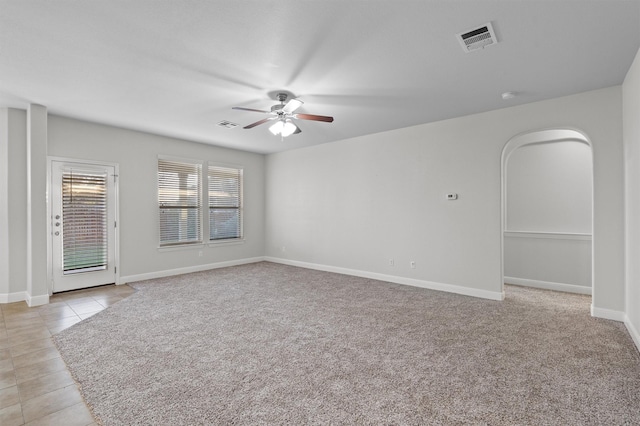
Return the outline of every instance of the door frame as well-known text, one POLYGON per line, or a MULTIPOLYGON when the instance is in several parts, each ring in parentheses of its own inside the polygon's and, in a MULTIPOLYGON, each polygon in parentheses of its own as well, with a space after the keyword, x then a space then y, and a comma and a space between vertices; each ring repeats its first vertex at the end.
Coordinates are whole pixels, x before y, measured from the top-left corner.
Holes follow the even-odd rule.
POLYGON ((114 255, 115 277, 115 284, 120 286, 120 243, 119 196, 119 163, 114 163, 66 157, 47 156, 47 183, 46 187, 47 225, 47 287, 49 296, 53 295, 53 228, 52 224, 53 220, 52 211, 53 162, 71 163, 75 163, 79 165, 98 166, 113 167, 115 171, 114 190, 113 196, 115 201, 115 217, 116 225, 114 235, 114 255))

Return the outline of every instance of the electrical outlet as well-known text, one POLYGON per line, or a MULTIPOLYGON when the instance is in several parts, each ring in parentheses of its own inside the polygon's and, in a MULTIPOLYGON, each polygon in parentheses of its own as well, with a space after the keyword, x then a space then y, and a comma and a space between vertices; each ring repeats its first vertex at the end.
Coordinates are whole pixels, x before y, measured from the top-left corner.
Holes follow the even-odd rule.
POLYGON ((282 252, 286 252, 286 247, 284 246, 282 246, 281 249, 282 252))
POLYGON ((395 262, 394 259, 389 259, 389 266, 395 266, 395 262))
POLYGON ((416 267, 416 262, 414 261, 410 261, 410 265, 411 269, 415 269, 416 267))
POLYGON ((202 257, 203 255, 203 251, 199 251, 198 254, 199 257, 202 257))

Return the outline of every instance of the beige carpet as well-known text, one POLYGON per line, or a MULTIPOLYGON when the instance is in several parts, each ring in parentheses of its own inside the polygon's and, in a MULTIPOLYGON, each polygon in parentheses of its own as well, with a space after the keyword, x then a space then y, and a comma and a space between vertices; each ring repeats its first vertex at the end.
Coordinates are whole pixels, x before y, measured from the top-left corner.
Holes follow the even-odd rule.
POLYGON ((269 263, 259 263, 136 283, 137 294, 55 336, 55 341, 94 414, 105 425, 291 424, 340 424, 609 425, 640 424, 640 357, 622 323, 592 318, 589 314, 590 297, 508 286, 506 301, 498 302, 269 263))

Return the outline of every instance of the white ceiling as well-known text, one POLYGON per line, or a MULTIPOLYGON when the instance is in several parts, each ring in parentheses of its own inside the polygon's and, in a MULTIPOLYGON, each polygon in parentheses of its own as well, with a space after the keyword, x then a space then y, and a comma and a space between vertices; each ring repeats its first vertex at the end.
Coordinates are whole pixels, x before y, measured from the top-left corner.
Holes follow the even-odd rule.
POLYGON ((163 1, 139 0, 0 0, 0 106, 26 108, 30 102, 45 105, 50 113, 260 153, 276 152, 521 104, 621 84, 640 45, 640 0, 413 0, 362 1, 349 0, 163 1), (271 96, 279 90, 290 91, 306 103, 297 112, 335 116, 334 123, 297 121, 302 133, 283 140, 270 134, 266 124, 247 131, 241 127, 264 118, 260 113, 231 110, 233 106, 266 109, 276 103, 271 96), (455 35, 491 21, 500 43, 480 51, 464 53, 455 35), (501 100, 501 92, 517 91, 520 96, 508 101, 501 100), (225 119, 241 126, 229 130, 215 125, 225 119))

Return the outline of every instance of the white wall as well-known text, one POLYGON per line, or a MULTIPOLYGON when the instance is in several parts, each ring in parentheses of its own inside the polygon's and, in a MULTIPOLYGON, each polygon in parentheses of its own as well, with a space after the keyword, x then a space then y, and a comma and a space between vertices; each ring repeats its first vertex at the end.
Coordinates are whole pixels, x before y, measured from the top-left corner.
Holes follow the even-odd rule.
POLYGON ((506 227, 508 231, 575 233, 591 234, 592 216, 592 160, 591 149, 587 144, 575 141, 558 142, 526 145, 517 149, 510 154, 507 162, 506 227))
POLYGON ((47 227, 49 222, 46 215, 47 205, 47 138, 48 116, 46 107, 32 103, 27 110, 27 223, 27 259, 26 300, 29 306, 44 304, 49 302, 48 271, 47 227))
MULTIPOLYGON (((8 232, 9 228, 9 186, 8 182, 9 176, 9 140, 8 109, 3 107, 0 111, 0 294, 8 295, 9 291, 9 255, 10 251, 9 236, 8 232)), ((6 297, 1 302, 7 302, 6 297)))
POLYGON ((27 265, 26 261, 27 245, 27 187, 26 183, 27 177, 26 171, 27 153, 26 143, 27 139, 27 120, 25 111, 9 108, 1 108, 0 113, 0 152, 0 180, 4 180, 0 185, 0 212, 6 215, 0 223, 0 303, 6 303, 25 299, 27 265))
POLYGON ((560 141, 561 142, 531 144, 520 147, 508 156, 505 175, 506 185, 506 229, 504 243, 504 266, 505 282, 564 291, 572 291, 591 294, 591 284, 592 166, 591 148, 585 143, 574 141, 560 141))
POLYGON ((640 50, 622 85, 623 101, 623 121, 625 164, 626 239, 626 304, 627 326, 637 345, 640 349, 640 50))
POLYGON ((595 289, 593 299, 596 314, 614 316, 623 312, 624 305, 623 252, 624 241, 623 224, 621 88, 613 87, 606 89, 459 118, 270 155, 267 160, 266 254, 271 258, 285 262, 336 268, 357 273, 379 274, 428 285, 438 283, 496 295, 502 291, 501 218, 501 152, 508 140, 521 133, 550 128, 574 128, 589 136, 594 146, 594 195, 595 289), (459 193, 458 201, 445 201, 445 193, 459 193), (411 260, 416 262, 415 270, 408 267, 411 260), (395 259, 395 266, 388 266, 389 258, 395 259))
POLYGON ((592 248, 591 235, 571 235, 559 233, 525 233, 505 232, 504 245, 504 279, 505 283, 569 292, 585 294, 591 294, 592 278, 592 248))
POLYGON ((9 293, 18 293, 24 289, 23 285, 26 281, 27 271, 26 255, 27 247, 27 217, 25 213, 27 208, 27 191, 26 187, 27 175, 26 169, 20 166, 26 164, 27 160, 26 135, 27 131, 26 127, 27 119, 25 111, 10 108, 9 113, 10 122, 9 127, 10 136, 9 157, 10 161, 9 168, 9 222, 10 226, 9 231, 10 246, 11 250, 9 254, 10 264, 10 278, 9 293))

